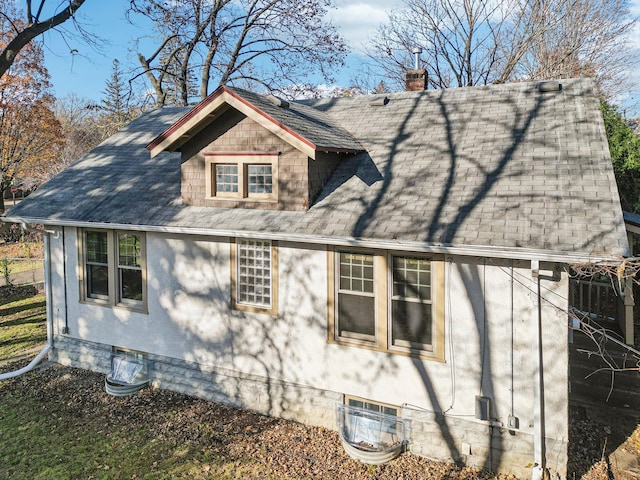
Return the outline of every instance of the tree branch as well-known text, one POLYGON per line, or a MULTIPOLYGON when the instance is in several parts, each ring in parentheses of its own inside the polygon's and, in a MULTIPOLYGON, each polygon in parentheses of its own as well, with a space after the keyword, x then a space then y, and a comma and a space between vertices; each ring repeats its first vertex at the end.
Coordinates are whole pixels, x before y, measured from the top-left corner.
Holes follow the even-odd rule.
POLYGON ((73 16, 86 0, 71 0, 68 7, 50 18, 42 22, 38 22, 29 24, 26 28, 18 32, 14 38, 7 44, 0 54, 0 78, 10 68, 20 50, 35 38, 45 32, 58 26, 73 16))

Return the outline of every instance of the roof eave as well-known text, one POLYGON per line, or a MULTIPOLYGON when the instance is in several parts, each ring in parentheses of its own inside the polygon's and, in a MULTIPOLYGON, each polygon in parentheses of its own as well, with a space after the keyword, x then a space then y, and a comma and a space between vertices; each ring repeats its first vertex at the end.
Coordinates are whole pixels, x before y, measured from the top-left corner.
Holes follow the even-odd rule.
POLYGON ((175 234, 216 236, 221 237, 254 238, 321 245, 344 246, 366 248, 477 257, 486 257, 513 260, 538 261, 568 264, 618 262, 629 256, 629 251, 622 255, 605 252, 577 252, 533 249, 518 247, 501 247, 477 245, 453 245, 433 244, 424 242, 380 239, 364 239, 349 237, 336 237, 305 234, 218 229, 179 227, 175 226, 137 225, 35 218, 31 217, 9 217, 1 217, 2 221, 21 224, 38 224, 53 227, 96 228, 175 234))

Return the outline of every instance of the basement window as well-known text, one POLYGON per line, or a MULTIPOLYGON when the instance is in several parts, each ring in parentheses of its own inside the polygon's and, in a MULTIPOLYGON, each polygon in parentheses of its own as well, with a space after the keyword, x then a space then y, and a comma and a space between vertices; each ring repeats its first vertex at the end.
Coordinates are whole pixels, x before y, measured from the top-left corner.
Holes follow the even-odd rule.
POLYGON ((337 405, 337 419, 339 435, 346 452, 352 457, 369 464, 378 464, 385 463, 400 454, 404 443, 407 438, 407 421, 398 416, 400 408, 354 397, 345 396, 344 404, 337 405))
POLYGON ((142 353, 120 348, 114 347, 111 359, 111 369, 105 380, 105 388, 108 393, 115 396, 126 396, 131 395, 148 385, 150 380, 149 370, 149 363, 146 355, 142 353))

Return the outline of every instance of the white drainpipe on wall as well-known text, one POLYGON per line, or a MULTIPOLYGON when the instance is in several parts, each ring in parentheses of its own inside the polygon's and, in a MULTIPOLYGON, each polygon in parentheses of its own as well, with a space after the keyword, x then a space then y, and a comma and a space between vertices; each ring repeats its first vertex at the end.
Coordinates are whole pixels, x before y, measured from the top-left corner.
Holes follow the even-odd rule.
POLYGON ((546 469, 545 448, 545 430, 544 425, 545 421, 544 408, 544 390, 542 338, 542 321, 540 295, 539 260, 531 260, 532 299, 532 313, 531 317, 533 329, 533 338, 532 347, 535 352, 534 361, 534 463, 532 471, 532 480, 542 480, 546 469))
POLYGON ((44 237, 45 257, 44 268, 46 308, 47 343, 42 350, 27 366, 12 372, 0 374, 0 381, 16 377, 33 370, 45 357, 52 347, 53 343, 53 320, 52 311, 51 272, 51 259, 50 242, 49 235, 53 232, 45 231, 43 235, 44 237))

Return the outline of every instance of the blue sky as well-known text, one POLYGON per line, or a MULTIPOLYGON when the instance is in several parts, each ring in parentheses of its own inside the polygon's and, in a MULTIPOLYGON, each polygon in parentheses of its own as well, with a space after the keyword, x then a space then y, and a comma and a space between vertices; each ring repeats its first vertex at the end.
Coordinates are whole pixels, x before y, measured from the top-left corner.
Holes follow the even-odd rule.
MULTIPOLYGON (((124 71, 139 66, 136 58, 135 39, 144 35, 145 31, 150 31, 150 26, 141 23, 133 26, 124 17, 129 0, 88 0, 79 11, 78 18, 85 29, 100 36, 106 42, 99 53, 78 41, 76 35, 68 34, 65 39, 57 33, 47 33, 44 38, 45 46, 46 64, 52 79, 56 96, 61 97, 73 93, 81 97, 96 101, 100 99, 105 88, 105 83, 111 74, 113 58, 118 58, 124 71)), ((347 58, 347 65, 334 75, 338 78, 338 85, 347 86, 361 62, 361 58, 357 53, 362 51, 362 45, 375 30, 379 24, 386 20, 386 11, 398 5, 394 0, 335 0, 337 9, 330 12, 329 17, 338 28, 347 41, 354 53, 347 58)), ((640 116, 640 90, 631 93, 627 99, 620 99, 619 103, 631 110, 634 116, 640 116)), ((640 17, 640 0, 631 0, 631 9, 633 14, 640 17)), ((634 36, 636 48, 640 51, 640 24, 634 36)), ((157 44, 151 42, 147 48, 140 48, 141 52, 150 54, 157 44)), ((640 65, 634 72, 634 77, 640 79, 640 65)))
MULTIPOLYGON (((44 37, 45 51, 45 62, 51 76, 55 95, 61 97, 73 93, 81 97, 93 100, 99 100, 112 71, 113 58, 119 59, 122 69, 139 67, 136 57, 135 38, 143 36, 145 31, 150 31, 150 25, 140 24, 133 26, 124 17, 129 0, 88 0, 78 12, 78 19, 86 30, 103 38, 106 43, 98 52, 77 40, 77 36, 71 33, 64 38, 58 33, 49 33, 44 37)), ((354 52, 358 51, 367 38, 386 17, 385 9, 391 2, 380 0, 354 1, 341 0, 336 2, 338 8, 330 13, 330 18, 347 40, 354 52)), ((335 75, 341 85, 348 85, 354 68, 361 62, 358 54, 351 54, 348 59, 348 65, 335 75)), ((150 54, 157 45, 152 42, 147 49, 140 49, 142 53, 150 54)))

